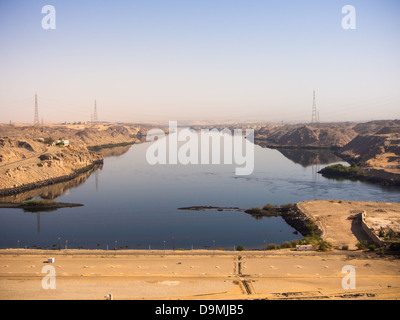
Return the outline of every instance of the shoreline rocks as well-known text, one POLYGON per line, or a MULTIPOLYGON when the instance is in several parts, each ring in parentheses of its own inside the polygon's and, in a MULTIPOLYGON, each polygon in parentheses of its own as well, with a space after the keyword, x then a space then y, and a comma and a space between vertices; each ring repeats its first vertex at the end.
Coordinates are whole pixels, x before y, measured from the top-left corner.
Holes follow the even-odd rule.
POLYGON ((17 186, 0 190, 0 197, 3 197, 13 195, 31 190, 49 185, 55 184, 66 181, 71 180, 75 178, 81 174, 86 172, 92 169, 97 165, 103 164, 103 158, 98 160, 94 161, 89 165, 85 167, 76 170, 70 174, 52 178, 17 186))

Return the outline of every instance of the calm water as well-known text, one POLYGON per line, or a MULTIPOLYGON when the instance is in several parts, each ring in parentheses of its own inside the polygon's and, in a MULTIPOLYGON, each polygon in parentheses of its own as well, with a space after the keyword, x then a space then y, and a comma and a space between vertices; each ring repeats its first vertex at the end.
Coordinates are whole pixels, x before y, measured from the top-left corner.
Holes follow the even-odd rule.
MULTIPOLYGON (((171 247, 188 249, 210 247, 231 249, 240 244, 248 248, 262 248, 266 234, 268 243, 279 243, 301 237, 279 217, 264 218, 257 220, 243 212, 229 211, 183 211, 176 208, 197 205, 250 207, 261 206, 267 203, 282 204, 317 199, 330 199, 384 201, 398 202, 400 198, 400 189, 379 186, 360 182, 328 180, 316 173, 324 164, 307 166, 303 161, 291 161, 278 151, 255 146, 255 169, 251 176, 235 176, 234 165, 148 165, 145 156, 149 143, 143 143, 132 147, 123 155, 106 157, 102 168, 86 176, 79 181, 51 187, 28 196, 37 199, 42 197, 53 198, 62 202, 83 203, 84 207, 59 209, 52 212, 31 213, 16 209, 0 209, 0 247, 36 247, 48 248, 59 245, 70 248, 107 248, 121 247, 145 249, 159 249, 171 247)), ((291 155, 292 159, 305 159, 303 154, 291 155)))

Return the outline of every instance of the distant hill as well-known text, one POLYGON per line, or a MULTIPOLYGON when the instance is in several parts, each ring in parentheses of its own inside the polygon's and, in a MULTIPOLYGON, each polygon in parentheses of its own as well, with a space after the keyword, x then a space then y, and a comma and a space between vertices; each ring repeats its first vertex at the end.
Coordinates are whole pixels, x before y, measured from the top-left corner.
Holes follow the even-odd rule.
MULTIPOLYGON (((357 165, 359 171, 355 178, 391 184, 400 184, 400 120, 381 120, 362 123, 336 123, 313 125, 276 125, 272 124, 263 126, 255 130, 255 143, 263 147, 268 147, 277 148, 281 151, 286 148, 320 149, 327 148, 336 149, 335 153, 345 160, 357 165)), ((296 162, 307 164, 311 161, 304 158, 297 160, 298 155, 295 153, 285 152, 290 156, 297 159, 296 162)))
POLYGON ((358 135, 353 129, 354 125, 345 123, 341 124, 321 124, 317 126, 315 125, 286 125, 276 126, 272 125, 263 127, 255 131, 255 143, 262 142, 271 146, 311 147, 320 148, 338 148, 344 146, 358 135))

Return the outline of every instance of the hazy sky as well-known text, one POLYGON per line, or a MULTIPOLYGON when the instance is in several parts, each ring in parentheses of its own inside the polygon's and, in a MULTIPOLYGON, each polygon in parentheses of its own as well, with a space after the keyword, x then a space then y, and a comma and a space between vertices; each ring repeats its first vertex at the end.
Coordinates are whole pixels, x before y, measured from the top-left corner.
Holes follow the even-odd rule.
POLYGON ((95 98, 97 102, 99 120, 115 121, 178 120, 208 120, 311 121, 312 93, 316 89, 317 105, 321 121, 337 121, 400 118, 400 0, 319 0, 186 0, 80 1, 0 0, 0 122, 34 122, 34 94, 38 94, 40 120, 57 122, 90 120, 95 98), (46 5, 53 5, 56 10, 56 30, 42 29, 42 7, 46 5), (342 29, 342 7, 349 4, 356 9, 356 30, 342 29))

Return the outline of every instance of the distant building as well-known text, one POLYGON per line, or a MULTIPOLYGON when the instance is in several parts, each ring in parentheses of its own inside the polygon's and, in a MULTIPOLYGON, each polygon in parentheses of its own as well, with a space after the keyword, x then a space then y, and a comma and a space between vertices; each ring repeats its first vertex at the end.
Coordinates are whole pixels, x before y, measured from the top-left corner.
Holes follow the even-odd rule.
POLYGON ((69 140, 64 140, 65 139, 61 140, 57 140, 56 143, 57 146, 68 146, 70 145, 69 140))
POLYGON ((313 250, 313 246, 311 245, 296 245, 296 251, 311 251, 313 250))

